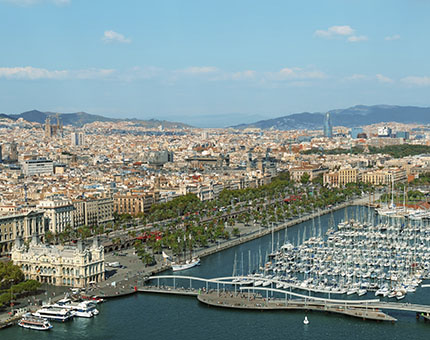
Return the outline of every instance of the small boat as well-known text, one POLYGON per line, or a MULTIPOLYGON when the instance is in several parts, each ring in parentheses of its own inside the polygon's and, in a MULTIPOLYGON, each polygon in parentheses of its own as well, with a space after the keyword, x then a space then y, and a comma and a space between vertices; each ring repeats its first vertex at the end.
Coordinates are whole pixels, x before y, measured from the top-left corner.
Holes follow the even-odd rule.
POLYGON ((305 318, 303 322, 305 325, 309 324, 309 321, 306 315, 305 318))
POLYGON ((188 269, 198 265, 200 265, 200 258, 193 258, 192 260, 188 260, 184 262, 180 263, 171 262, 172 270, 175 271, 179 271, 188 269))
POLYGON ((84 300, 88 300, 91 301, 96 304, 103 303, 104 301, 104 299, 97 296, 98 295, 91 296, 87 296, 83 295, 80 297, 84 300))
POLYGON ((358 296, 362 296, 366 294, 367 292, 367 290, 365 289, 359 289, 357 292, 358 296))
POLYGON ((50 330, 53 326, 46 319, 32 315, 31 313, 26 313, 18 323, 19 326, 25 328, 35 330, 42 330, 40 331, 50 330))

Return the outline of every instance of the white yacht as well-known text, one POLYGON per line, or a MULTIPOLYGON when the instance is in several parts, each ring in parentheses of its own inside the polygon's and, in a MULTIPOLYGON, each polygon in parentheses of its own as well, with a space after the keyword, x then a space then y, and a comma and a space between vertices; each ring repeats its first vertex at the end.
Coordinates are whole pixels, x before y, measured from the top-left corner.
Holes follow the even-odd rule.
POLYGON ((90 318, 94 316, 99 314, 99 312, 96 308, 96 304, 91 301, 73 302, 68 298, 67 297, 58 301, 54 306, 54 307, 58 307, 67 309, 74 313, 75 316, 79 317, 83 317, 90 318))
POLYGON ((43 318, 50 320, 64 322, 72 318, 75 315, 71 311, 65 308, 47 305, 38 310, 37 311, 34 315, 35 316, 43 318))

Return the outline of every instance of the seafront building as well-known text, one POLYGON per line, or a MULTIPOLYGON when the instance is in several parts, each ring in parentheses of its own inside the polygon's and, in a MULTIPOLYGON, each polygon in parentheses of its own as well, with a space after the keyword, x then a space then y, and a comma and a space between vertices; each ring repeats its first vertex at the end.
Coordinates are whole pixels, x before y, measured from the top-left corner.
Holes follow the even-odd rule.
POLYGON ((15 265, 18 265, 24 273, 26 279, 32 279, 44 283, 60 286, 85 287, 97 283, 102 282, 105 278, 104 247, 98 244, 97 238, 94 239, 93 244, 89 247, 84 247, 81 240, 76 246, 47 245, 40 242, 38 236, 34 234, 29 245, 25 245, 20 237, 17 238, 11 252, 11 259, 15 265))
POLYGON ((327 186, 336 187, 340 187, 344 186, 349 183, 356 183, 360 181, 362 177, 361 172, 356 168, 344 168, 337 171, 333 171, 327 172, 323 174, 323 185, 327 186))

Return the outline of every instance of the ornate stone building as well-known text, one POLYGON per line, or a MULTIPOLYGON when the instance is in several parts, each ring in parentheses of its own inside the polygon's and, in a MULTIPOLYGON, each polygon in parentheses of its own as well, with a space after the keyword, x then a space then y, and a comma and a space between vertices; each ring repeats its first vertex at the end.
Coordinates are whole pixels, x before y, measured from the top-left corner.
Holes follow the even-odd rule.
POLYGON ((14 264, 19 266, 22 270, 26 279, 33 279, 43 283, 46 283, 58 286, 85 287, 91 284, 102 282, 105 278, 104 247, 98 244, 98 238, 95 238, 91 247, 84 247, 80 240, 76 246, 58 246, 48 245, 40 243, 37 236, 33 235, 32 241, 28 247, 24 245, 21 238, 17 238, 14 245, 11 258, 14 264))

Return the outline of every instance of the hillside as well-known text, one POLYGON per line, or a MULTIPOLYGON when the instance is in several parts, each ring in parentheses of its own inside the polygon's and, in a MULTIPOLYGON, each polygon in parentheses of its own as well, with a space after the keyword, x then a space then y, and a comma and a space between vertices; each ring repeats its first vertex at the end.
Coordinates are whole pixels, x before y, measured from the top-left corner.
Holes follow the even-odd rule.
MULTIPOLYGON (((345 109, 330 110, 333 125, 350 127, 367 125, 384 122, 414 123, 425 124, 430 124, 430 108, 417 107, 411 106, 399 106, 381 105, 369 106, 359 105, 345 109)), ((232 127, 240 129, 249 128, 274 129, 279 130, 302 129, 322 129, 324 118, 324 113, 310 113, 306 112, 294 114, 272 119, 264 120, 249 124, 243 124, 232 127)))
MULTIPOLYGON (((70 125, 78 127, 82 127, 83 125, 95 122, 106 122, 127 121, 131 121, 136 124, 149 128, 153 128, 162 125, 167 128, 186 128, 191 126, 186 124, 175 122, 164 121, 153 119, 148 120, 130 119, 120 119, 105 117, 100 115, 96 115, 83 112, 79 112, 75 113, 58 113, 60 119, 63 125, 70 125)), ((45 123, 46 117, 51 117, 51 123, 56 122, 56 117, 57 113, 49 112, 43 112, 36 110, 32 110, 17 114, 13 114, 9 115, 3 114, 2 118, 10 118, 15 120, 21 118, 29 122, 36 122, 41 124, 45 123)))

